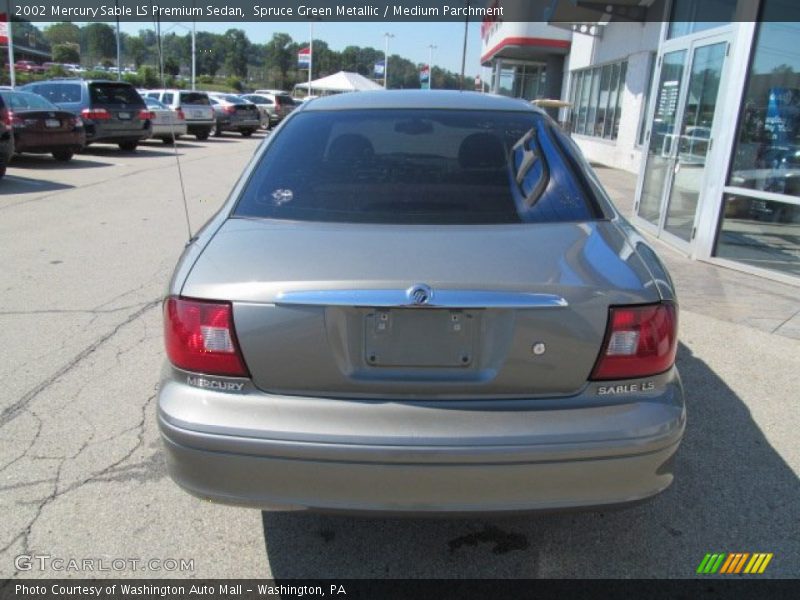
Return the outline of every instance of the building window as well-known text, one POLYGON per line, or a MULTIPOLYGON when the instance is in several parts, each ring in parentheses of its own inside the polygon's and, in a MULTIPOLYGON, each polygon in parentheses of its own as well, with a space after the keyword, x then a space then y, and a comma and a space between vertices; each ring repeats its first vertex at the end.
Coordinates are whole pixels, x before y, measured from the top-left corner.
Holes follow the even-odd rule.
POLYGON ((613 140, 617 138, 621 113, 621 107, 627 67, 627 61, 615 63, 574 71, 572 75, 572 87, 570 100, 572 105, 570 124, 573 133, 613 140))
POLYGON ((651 52, 649 56, 648 73, 646 81, 646 86, 643 92, 643 98, 641 106, 641 112, 638 137, 638 145, 644 145, 647 126, 647 118, 649 105, 650 93, 653 83, 657 54, 656 52, 651 52))
POLYGON ((764 12, 754 46, 752 61, 741 109, 736 143, 726 187, 720 227, 715 250, 715 256, 728 258, 753 266, 800 276, 800 49, 797 44, 800 32, 800 5, 773 0, 766 0, 762 6, 764 12))
POLYGON ((725 25, 731 22, 734 16, 738 0, 673 0, 670 18, 670 23, 667 34, 668 39, 684 36, 725 25))

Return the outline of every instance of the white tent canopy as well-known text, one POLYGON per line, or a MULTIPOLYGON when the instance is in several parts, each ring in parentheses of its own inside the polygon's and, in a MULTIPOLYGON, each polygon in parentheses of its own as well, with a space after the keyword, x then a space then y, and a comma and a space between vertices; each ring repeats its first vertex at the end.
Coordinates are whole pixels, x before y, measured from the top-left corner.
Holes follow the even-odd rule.
POLYGON ((310 82, 296 84, 295 88, 303 89, 308 91, 310 86, 310 93, 331 93, 374 90, 383 89, 380 85, 369 79, 357 73, 342 71, 310 82))

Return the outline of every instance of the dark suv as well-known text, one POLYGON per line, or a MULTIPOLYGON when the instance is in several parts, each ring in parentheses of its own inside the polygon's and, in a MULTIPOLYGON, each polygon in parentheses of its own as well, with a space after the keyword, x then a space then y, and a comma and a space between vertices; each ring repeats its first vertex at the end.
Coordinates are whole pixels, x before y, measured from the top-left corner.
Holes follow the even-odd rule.
POLYGON ((105 143, 118 144, 121 150, 134 151, 140 141, 150 136, 152 126, 150 113, 141 97, 133 86, 125 82, 100 80, 58 79, 35 82, 25 85, 20 89, 38 94, 60 107, 74 113, 84 120, 87 145, 94 143, 105 143))
POLYGON ((5 175, 7 165, 13 153, 14 148, 12 128, 9 123, 9 115, 1 96, 0 98, 0 179, 5 175))

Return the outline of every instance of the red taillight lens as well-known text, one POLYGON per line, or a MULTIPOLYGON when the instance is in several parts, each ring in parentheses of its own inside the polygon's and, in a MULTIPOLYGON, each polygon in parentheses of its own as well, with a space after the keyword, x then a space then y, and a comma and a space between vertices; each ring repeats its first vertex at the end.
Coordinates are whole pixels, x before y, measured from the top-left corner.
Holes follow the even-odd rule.
POLYGON ((151 120, 155 118, 155 116, 154 112, 146 110, 140 110, 139 115, 139 119, 142 120, 151 120))
POLYGON ((236 107, 232 105, 228 105, 228 106, 223 107, 223 111, 228 114, 232 114, 236 112, 236 107))
POLYGON ((106 109, 102 108, 93 108, 95 109, 86 108, 81 111, 81 115, 83 118, 96 121, 101 120, 107 120, 111 119, 111 114, 106 109))
POLYGON ((176 112, 177 112, 177 116, 178 120, 185 120, 185 115, 183 110, 179 108, 176 112))
POLYGON ((227 303, 170 297, 165 303, 164 313, 165 338, 167 355, 171 363, 181 369, 208 374, 247 377, 248 371, 238 347, 233 324, 231 303, 227 303))
POLYGON ((24 124, 23 120, 18 116, 11 111, 7 109, 3 109, 0 113, 0 118, 7 126, 22 125, 24 124))
POLYGON ((602 350, 591 376, 591 380, 607 380, 632 378, 652 375, 666 371, 674 364, 677 347, 677 310, 674 304, 667 303, 652 305, 611 307, 609 311, 609 320, 602 350))

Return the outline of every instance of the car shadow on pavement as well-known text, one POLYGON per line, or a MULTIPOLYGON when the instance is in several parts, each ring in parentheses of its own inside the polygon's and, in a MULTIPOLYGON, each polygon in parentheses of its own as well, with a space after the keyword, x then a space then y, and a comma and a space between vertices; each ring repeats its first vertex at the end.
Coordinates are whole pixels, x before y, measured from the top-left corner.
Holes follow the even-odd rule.
MULTIPOLYGON (((176 152, 169 146, 165 147, 161 144, 155 147, 144 145, 139 145, 135 151, 124 151, 113 146, 103 147, 98 147, 92 146, 81 151, 81 155, 98 156, 103 156, 111 158, 124 158, 124 159, 141 157, 170 156, 174 156, 176 152)), ((180 152, 178 156, 183 156, 180 152)))
POLYGON ((775 554, 765 576, 796 577, 800 551, 797 535, 799 484, 797 476, 767 440, 740 397, 684 345, 679 346, 678 364, 687 393, 688 430, 675 460, 676 479, 670 488, 650 501, 620 510, 536 514, 497 518, 422 519, 414 518, 356 518, 347 516, 262 512, 262 519, 269 573, 276 578, 383 578, 656 577, 692 577, 706 552, 771 552, 775 554))
POLYGON ((89 160, 80 158, 80 155, 76 155, 69 161, 64 162, 55 160, 49 155, 23 155, 19 156, 15 156, 10 166, 11 168, 46 170, 79 169, 114 166, 113 163, 104 162, 96 160, 89 160))
POLYGON ((20 194, 41 193, 74 188, 76 186, 49 181, 19 176, 14 174, 14 170, 10 169, 5 176, 0 181, 0 196, 15 194, 20 194))

